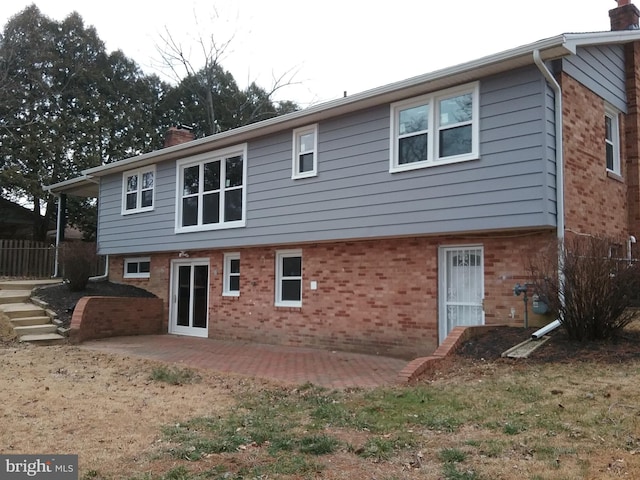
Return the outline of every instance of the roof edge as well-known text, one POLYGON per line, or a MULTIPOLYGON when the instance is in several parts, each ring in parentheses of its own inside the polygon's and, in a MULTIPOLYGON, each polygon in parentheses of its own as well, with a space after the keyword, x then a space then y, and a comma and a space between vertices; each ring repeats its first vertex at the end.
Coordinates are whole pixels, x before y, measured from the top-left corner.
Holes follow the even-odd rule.
MULTIPOLYGON (((313 117, 344 114, 363 108, 377 98, 383 97, 425 84, 448 78, 454 81, 456 76, 504 63, 506 71, 509 63, 531 57, 530 61, 533 65, 533 52, 537 50, 544 61, 552 60, 575 53, 578 46, 596 45, 608 43, 625 43, 640 40, 640 30, 584 33, 567 33, 547 38, 456 65, 381 86, 338 99, 328 101, 305 109, 174 146, 146 153, 111 163, 84 170, 79 178, 84 180, 109 174, 121 172, 141 166, 197 154, 235 143, 241 143, 251 137, 269 134, 276 130, 304 125, 305 118, 310 123, 318 120, 313 117)), ((55 192, 70 184, 71 180, 50 186, 47 191, 55 192)))

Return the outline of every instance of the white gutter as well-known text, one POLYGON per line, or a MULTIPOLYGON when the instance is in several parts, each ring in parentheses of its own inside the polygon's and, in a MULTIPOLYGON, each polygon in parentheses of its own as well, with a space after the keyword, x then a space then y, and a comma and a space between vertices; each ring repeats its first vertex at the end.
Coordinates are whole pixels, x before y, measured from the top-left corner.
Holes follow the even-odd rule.
MULTIPOLYGON (((555 123, 556 159, 556 195, 557 225, 558 253, 558 281, 559 291, 558 293, 561 304, 564 304, 564 276, 563 272, 564 256, 563 243, 564 239, 565 225, 564 192, 564 168, 563 145, 563 138, 562 91, 560 86, 541 58, 539 48, 533 51, 534 62, 537 66, 554 91, 555 123)), ((540 329, 532 334, 532 338, 538 339, 561 325, 561 319, 556 319, 555 321, 540 329)))

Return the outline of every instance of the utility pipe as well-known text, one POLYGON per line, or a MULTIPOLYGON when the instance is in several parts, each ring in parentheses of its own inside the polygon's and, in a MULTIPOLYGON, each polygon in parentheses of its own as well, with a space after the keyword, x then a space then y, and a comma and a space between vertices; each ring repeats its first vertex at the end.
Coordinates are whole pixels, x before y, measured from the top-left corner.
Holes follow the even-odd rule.
POLYGON ((635 244, 637 241, 635 236, 631 235, 628 237, 627 244, 627 259, 630 265, 632 263, 633 259, 632 244, 635 244))
POLYGON ((532 334, 532 339, 537 340, 543 337, 543 336, 559 327, 561 325, 560 320, 554 320, 554 321, 550 323, 536 331, 532 334))
MULTIPOLYGON (((564 243, 565 221, 564 188, 564 167, 563 144, 563 117, 562 108, 563 108, 561 87, 541 58, 539 49, 534 49, 533 54, 534 62, 553 90, 554 92, 556 157, 556 209, 557 237, 559 246, 558 251, 558 283, 559 289, 558 293, 560 302, 563 306, 565 301, 564 290, 564 275, 563 271, 564 259, 564 243)), ((562 319, 560 318, 534 333, 533 337, 538 338, 560 326, 562 319), (542 335, 537 336, 541 330, 546 330, 542 335)))

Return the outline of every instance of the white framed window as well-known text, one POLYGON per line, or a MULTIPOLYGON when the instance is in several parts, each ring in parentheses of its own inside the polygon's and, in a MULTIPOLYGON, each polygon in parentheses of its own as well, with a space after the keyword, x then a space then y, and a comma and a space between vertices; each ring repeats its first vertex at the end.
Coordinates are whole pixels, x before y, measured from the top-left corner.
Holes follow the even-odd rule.
POLYGON ((302 307, 302 250, 282 250, 276 252, 276 292, 275 305, 285 307, 302 307))
POLYGON ((122 209, 122 215, 153 210, 155 191, 155 166, 124 172, 123 175, 123 186, 122 209))
POLYGON ((397 172, 475 159, 479 158, 479 82, 474 83, 398 102, 391 104, 390 140, 390 172, 397 172))
POLYGON ((247 164, 246 160, 247 144, 240 145, 178 161, 177 187, 176 222, 175 229, 176 233, 195 231, 242 227, 246 225, 246 188, 247 164))
POLYGON ((606 169, 611 172, 619 175, 621 174, 620 159, 620 146, 619 123, 619 116, 617 111, 611 107, 606 106, 604 119, 605 125, 605 140, 606 162, 606 169))
POLYGON ((224 253, 223 278, 223 296, 240 296, 240 253, 224 253))
POLYGON ((318 155, 317 151, 318 129, 318 124, 311 125, 293 130, 293 147, 292 170, 292 179, 311 177, 317 175, 317 159, 318 155))
POLYGON ((150 257, 138 257, 134 258, 125 258, 124 263, 124 271, 123 278, 150 278, 150 257))

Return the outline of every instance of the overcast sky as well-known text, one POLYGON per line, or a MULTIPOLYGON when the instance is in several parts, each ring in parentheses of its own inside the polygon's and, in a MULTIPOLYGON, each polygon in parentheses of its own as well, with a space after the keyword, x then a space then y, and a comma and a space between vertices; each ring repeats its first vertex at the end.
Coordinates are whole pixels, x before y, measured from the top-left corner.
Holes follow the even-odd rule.
POLYGON ((186 47, 193 48, 193 59, 197 63, 197 41, 200 36, 207 37, 213 32, 221 42, 234 37, 222 63, 233 75, 241 87, 255 79, 262 87, 270 87, 273 78, 292 71, 298 84, 281 91, 278 98, 295 100, 303 106, 340 97, 346 91, 351 94, 564 33, 609 30, 608 10, 617 6, 616 0, 429 0, 379 1, 329 0, 314 2, 299 0, 180 0, 169 1, 115 0, 105 1, 71 0, 14 0, 2 4, 0 23, 3 27, 8 19, 33 2, 47 15, 59 21, 73 11, 77 11, 88 25, 93 25, 109 51, 120 49, 148 72, 157 71, 159 56, 156 49, 166 28, 186 47))

